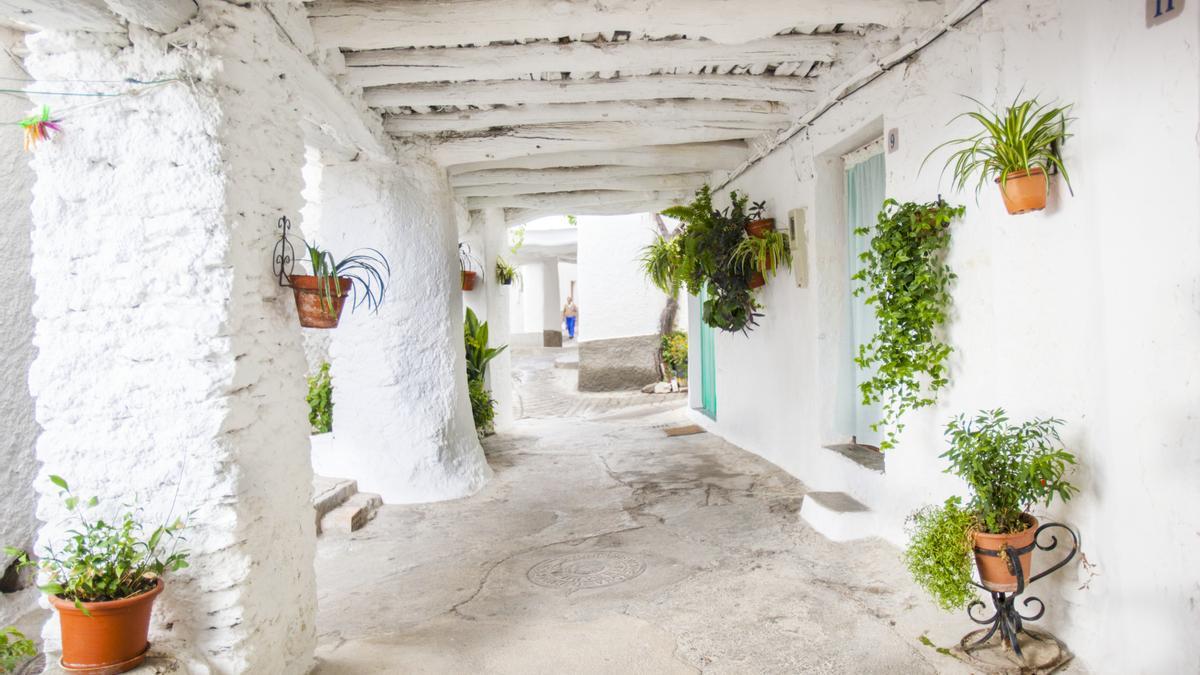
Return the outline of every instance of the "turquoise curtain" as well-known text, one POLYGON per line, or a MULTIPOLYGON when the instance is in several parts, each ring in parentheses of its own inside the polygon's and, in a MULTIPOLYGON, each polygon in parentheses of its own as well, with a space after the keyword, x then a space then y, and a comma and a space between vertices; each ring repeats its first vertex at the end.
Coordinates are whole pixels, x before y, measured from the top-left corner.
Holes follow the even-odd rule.
MULTIPOLYGON (((883 153, 846 168, 846 208, 848 231, 849 272, 851 277, 864 266, 858 256, 869 247, 869 237, 855 235, 855 228, 874 225, 885 198, 886 173, 883 153)), ((870 427, 880 419, 881 413, 878 404, 864 406, 857 386, 873 374, 858 367, 851 359, 858 354, 859 346, 868 342, 876 330, 877 322, 873 309, 865 303, 865 296, 856 297, 851 294, 849 300, 850 367, 853 374, 850 396, 846 406, 850 429, 861 444, 879 445, 880 435, 870 427)), ((850 290, 858 286, 858 282, 850 281, 850 290)))
MULTIPOLYGON (((712 419, 716 419, 717 406, 715 372, 715 340, 714 329, 700 319, 699 323, 701 362, 701 381, 702 411, 712 419)), ((702 289, 699 298, 699 306, 702 307, 706 299, 706 292, 702 289)))

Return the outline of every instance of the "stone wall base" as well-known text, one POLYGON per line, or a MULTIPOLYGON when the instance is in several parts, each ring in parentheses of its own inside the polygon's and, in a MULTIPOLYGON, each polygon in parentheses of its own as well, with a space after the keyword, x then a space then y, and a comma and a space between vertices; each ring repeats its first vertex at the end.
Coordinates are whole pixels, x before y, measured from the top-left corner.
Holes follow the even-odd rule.
POLYGON ((588 341, 579 343, 579 391, 590 391, 640 390, 644 385, 658 381, 660 377, 655 355, 660 341, 658 334, 588 341))
POLYGON ((542 336, 542 346, 560 348, 563 346, 563 341, 562 332, 558 330, 544 330, 542 336))

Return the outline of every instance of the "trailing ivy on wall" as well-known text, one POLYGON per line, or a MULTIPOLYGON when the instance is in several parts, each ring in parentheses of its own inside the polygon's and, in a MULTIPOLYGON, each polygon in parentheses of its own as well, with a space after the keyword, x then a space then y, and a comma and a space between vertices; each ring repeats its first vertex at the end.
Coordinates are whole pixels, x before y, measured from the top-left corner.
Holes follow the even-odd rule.
POLYGON ((890 199, 885 201, 875 226, 856 229, 856 235, 871 236, 870 247, 859 256, 865 266, 851 278, 862 284, 854 290, 855 295, 866 295, 866 303, 873 307, 878 321, 877 332, 868 343, 861 345, 855 361, 859 367, 872 372, 871 378, 859 383, 864 404, 881 403, 882 418, 873 428, 883 434, 881 449, 891 449, 904 427, 899 420, 906 412, 934 404, 938 391, 947 384, 945 361, 953 349, 938 337, 938 329, 946 320, 950 301, 949 284, 956 277, 944 261, 950 241, 949 223, 965 214, 965 206, 952 206, 942 201, 923 204, 908 202, 902 204, 890 199))

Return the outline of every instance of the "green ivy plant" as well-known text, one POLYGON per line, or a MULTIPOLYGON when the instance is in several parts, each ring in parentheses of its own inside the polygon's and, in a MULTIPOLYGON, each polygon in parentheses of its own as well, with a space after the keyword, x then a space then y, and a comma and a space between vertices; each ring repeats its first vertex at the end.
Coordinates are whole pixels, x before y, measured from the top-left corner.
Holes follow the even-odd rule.
POLYGON ((856 296, 866 295, 866 304, 873 307, 878 321, 878 330, 866 344, 861 345, 855 361, 860 368, 875 370, 870 378, 860 383, 863 404, 880 402, 883 416, 872 428, 882 433, 881 449, 893 448, 904 427, 900 419, 905 412, 934 404, 938 391, 948 383, 945 362, 952 350, 937 334, 946 320, 950 301, 949 285, 955 276, 944 260, 950 241, 950 223, 965 213, 965 207, 949 205, 941 201, 923 204, 887 199, 875 226, 856 229, 855 234, 871 237, 869 248, 859 256, 864 265, 852 278, 861 284, 853 290, 856 296))
POLYGON ((36 655, 35 644, 13 626, 0 629, 0 673, 9 673, 14 672, 16 667, 26 660, 36 655))
POLYGON ((132 597, 155 589, 158 580, 168 571, 177 571, 188 566, 188 551, 177 549, 184 524, 182 519, 157 527, 147 537, 139 519, 140 511, 127 512, 115 522, 89 518, 87 511, 99 504, 96 496, 84 501, 74 495, 63 478, 52 475, 50 481, 58 487, 65 506, 77 524, 70 530, 61 550, 49 545, 38 560, 31 560, 24 550, 5 548, 5 553, 18 559, 21 567, 38 567, 48 580, 40 589, 44 592, 74 602, 76 608, 88 613, 82 603, 111 601, 132 597))
POLYGON ((910 540, 904 554, 905 564, 916 582, 925 589, 940 607, 948 611, 965 608, 977 598, 972 585, 972 559, 973 541, 971 533, 975 525, 975 516, 963 509, 960 497, 952 497, 939 507, 926 507, 911 514, 907 521, 910 540))
POLYGON ((329 362, 323 362, 317 373, 308 377, 308 388, 307 401, 310 409, 309 414, 309 420, 313 433, 317 434, 328 433, 332 431, 332 417, 333 413, 332 386, 329 362))

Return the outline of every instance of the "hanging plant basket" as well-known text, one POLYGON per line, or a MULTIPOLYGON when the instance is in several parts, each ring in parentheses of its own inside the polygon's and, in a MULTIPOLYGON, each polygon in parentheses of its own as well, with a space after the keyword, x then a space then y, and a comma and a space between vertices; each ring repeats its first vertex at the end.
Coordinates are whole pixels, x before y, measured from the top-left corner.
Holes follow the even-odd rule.
POLYGON ((748 235, 757 238, 763 238, 771 231, 775 229, 775 218, 766 218, 749 221, 746 225, 745 229, 748 235))
POLYGON ((477 272, 469 270, 461 271, 461 285, 463 291, 471 291, 475 289, 477 278, 477 272))
POLYGON ((1047 201, 1048 179, 1043 169, 1039 168, 1029 170, 1010 173, 1006 180, 1002 182, 1001 178, 996 178, 1005 206, 1009 214, 1017 215, 1044 209, 1047 201))
POLYGON ((105 675, 127 672, 144 662, 149 646, 147 638, 152 608, 156 598, 164 590, 164 582, 159 579, 155 588, 135 596, 107 602, 82 602, 83 610, 77 608, 73 601, 54 596, 48 598, 59 614, 62 636, 62 650, 61 667, 69 672, 105 675))
POLYGON ((327 302, 319 277, 311 275, 294 275, 289 278, 293 290, 301 326, 308 328, 331 329, 338 326, 345 299, 351 288, 352 280, 347 277, 337 277, 337 288, 332 288, 327 302))

